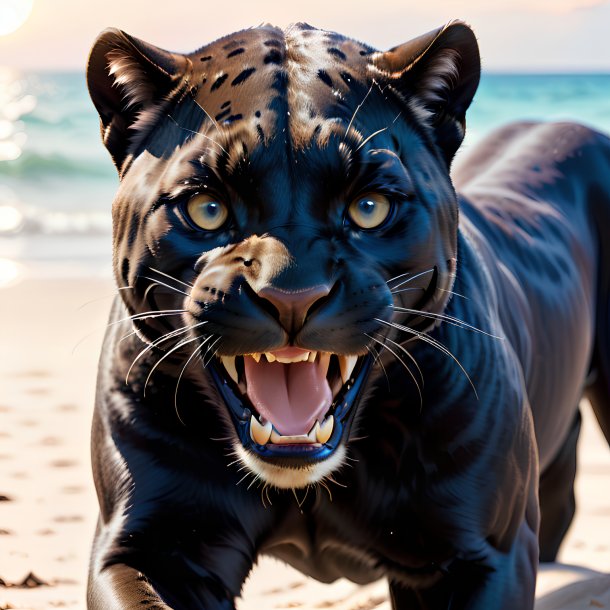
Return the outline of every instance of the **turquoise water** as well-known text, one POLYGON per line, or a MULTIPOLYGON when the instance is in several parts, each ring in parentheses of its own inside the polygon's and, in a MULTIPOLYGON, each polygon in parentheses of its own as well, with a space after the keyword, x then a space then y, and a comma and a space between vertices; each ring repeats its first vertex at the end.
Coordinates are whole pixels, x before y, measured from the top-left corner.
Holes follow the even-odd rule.
MULTIPOLYGON (((83 75, 79 73, 19 74, 0 70, 0 258, 22 261, 110 261, 110 204, 117 185, 115 170, 100 140, 97 116, 88 96, 83 75)), ((610 74, 548 75, 485 74, 468 116, 468 131, 464 146, 469 147, 494 127, 519 119, 577 120, 610 134, 610 74)))

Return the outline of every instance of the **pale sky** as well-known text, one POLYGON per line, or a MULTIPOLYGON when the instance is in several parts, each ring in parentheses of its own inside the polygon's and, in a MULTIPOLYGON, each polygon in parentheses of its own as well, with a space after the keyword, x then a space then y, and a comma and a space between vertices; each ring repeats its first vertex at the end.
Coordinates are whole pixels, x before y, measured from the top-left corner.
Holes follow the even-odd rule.
MULTIPOLYGON (((478 36, 484 68, 491 70, 534 71, 589 71, 610 72, 610 0, 310 0, 306 2, 270 0, 176 0, 162 2, 152 0, 35 0, 33 10, 27 22, 16 32, 0 37, 0 66, 34 69, 83 69, 90 46, 99 32, 109 26, 118 27, 139 38, 173 51, 191 51, 227 33, 264 22, 282 26, 297 21, 305 21, 314 26, 337 31, 382 49, 396 45, 458 17, 471 25, 478 36)), ((24 0, 0 0, 0 18, 3 4, 24 0)))

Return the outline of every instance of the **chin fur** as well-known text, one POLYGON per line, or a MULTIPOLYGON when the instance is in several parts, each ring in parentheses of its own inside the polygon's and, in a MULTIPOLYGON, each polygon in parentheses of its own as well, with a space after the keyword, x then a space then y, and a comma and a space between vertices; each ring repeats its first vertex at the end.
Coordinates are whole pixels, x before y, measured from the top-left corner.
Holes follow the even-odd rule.
POLYGON ((268 484, 279 489, 292 489, 305 488, 309 485, 322 481, 343 465, 346 452, 345 448, 342 444, 325 460, 298 468, 288 468, 274 465, 262 460, 255 455, 245 449, 240 445, 235 445, 235 451, 241 463, 255 475, 268 484))

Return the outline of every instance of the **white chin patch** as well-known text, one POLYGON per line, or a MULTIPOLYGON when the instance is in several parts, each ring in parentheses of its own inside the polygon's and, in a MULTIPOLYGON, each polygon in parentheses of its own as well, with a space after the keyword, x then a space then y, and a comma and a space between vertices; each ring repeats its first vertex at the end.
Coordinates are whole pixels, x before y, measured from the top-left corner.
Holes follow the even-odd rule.
POLYGON ((264 461, 254 454, 246 450, 240 445, 236 445, 235 449, 241 463, 266 483, 280 489, 290 489, 303 488, 322 480, 342 466, 345 456, 345 448, 342 444, 335 450, 331 456, 322 461, 306 465, 301 468, 290 468, 277 466, 264 461))

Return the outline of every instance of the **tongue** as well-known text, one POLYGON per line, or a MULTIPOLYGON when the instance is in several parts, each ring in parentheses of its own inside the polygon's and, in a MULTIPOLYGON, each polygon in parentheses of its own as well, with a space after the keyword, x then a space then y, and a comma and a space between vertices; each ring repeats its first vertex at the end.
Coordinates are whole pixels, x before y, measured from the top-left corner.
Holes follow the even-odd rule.
POLYGON ((272 423, 277 431, 284 436, 308 434, 317 419, 322 421, 323 416, 332 404, 332 393, 326 378, 328 367, 328 357, 324 359, 320 358, 315 363, 303 362, 285 364, 277 362, 269 363, 263 356, 258 364, 252 357, 244 357, 248 397, 261 416, 272 423))

